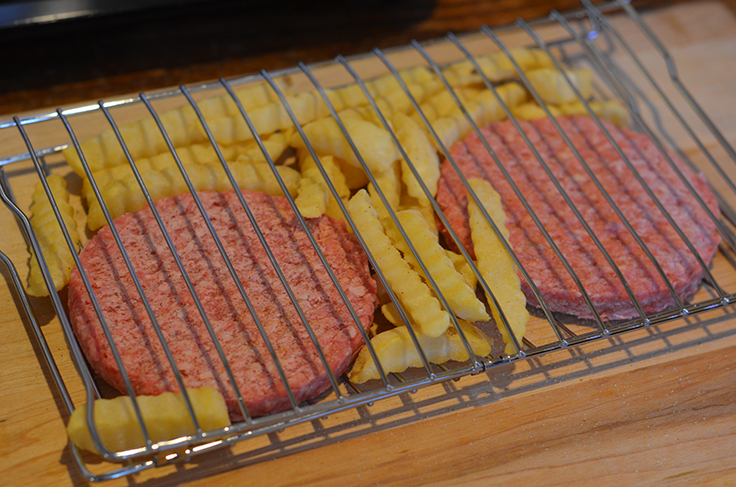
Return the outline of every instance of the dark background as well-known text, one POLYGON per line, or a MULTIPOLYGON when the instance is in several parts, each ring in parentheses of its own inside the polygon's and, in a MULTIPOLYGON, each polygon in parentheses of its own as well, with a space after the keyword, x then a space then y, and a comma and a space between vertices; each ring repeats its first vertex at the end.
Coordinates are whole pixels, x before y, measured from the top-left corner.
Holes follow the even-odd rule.
MULTIPOLYGON (((255 72, 262 68, 271 69, 331 58, 340 53, 346 55, 363 52, 377 46, 382 48, 441 36, 448 31, 460 32, 478 29, 483 24, 495 26, 511 23, 518 17, 529 19, 545 16, 554 8, 562 11, 580 8, 579 0, 380 0, 346 1, 326 0, 314 2, 286 0, 204 1, 189 0, 169 5, 39 24, 0 28, 0 113, 9 114, 129 93, 255 72)), ((655 8, 682 2, 657 0, 634 1, 633 5, 639 9, 655 8)), ((736 0, 723 1, 736 12, 736 0)))

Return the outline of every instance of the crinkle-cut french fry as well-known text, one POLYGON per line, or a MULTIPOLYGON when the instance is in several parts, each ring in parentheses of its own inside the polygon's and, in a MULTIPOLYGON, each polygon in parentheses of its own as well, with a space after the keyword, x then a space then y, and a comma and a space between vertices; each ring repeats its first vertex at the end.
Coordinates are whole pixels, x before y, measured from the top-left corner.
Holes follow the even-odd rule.
POLYGON ((405 326, 406 324, 401 317, 398 308, 394 302, 389 301, 389 302, 381 306, 381 310, 382 314, 392 325, 397 326, 405 326))
MULTIPOLYGON (((271 134, 279 130, 286 130, 294 126, 285 105, 277 101, 247 113, 257 133, 262 136, 271 134)), ((252 140, 254 136, 242 115, 234 117, 225 117, 211 121, 209 127, 216 141, 220 144, 225 145, 252 140)), ((329 110, 319 94, 312 92, 305 92, 286 98, 287 104, 291 108, 300 126, 329 115, 329 110)))
MULTIPOLYGON (((402 188, 400 172, 400 167, 398 163, 394 163, 388 170, 373 175, 376 182, 393 210, 398 210, 401 200, 402 188)), ((387 210, 373 184, 369 183, 367 188, 371 198, 371 204, 376 210, 381 221, 391 220, 390 214, 387 210)))
MULTIPOLYGON (((482 71, 491 82, 499 82, 518 78, 518 74, 510 60, 503 52, 499 51, 490 55, 478 57, 476 59, 482 71)), ((473 64, 468 60, 448 66, 443 72, 449 83, 454 86, 480 85, 484 82, 473 64)), ((513 48, 509 50, 511 55, 523 71, 555 66, 543 49, 513 48)))
MULTIPOLYGON (((628 112, 624 106, 615 101, 590 101, 588 103, 592 111, 600 118, 611 122, 620 127, 628 127, 630 123, 630 118, 628 112)), ((577 115, 590 115, 581 101, 568 104, 560 105, 556 107, 562 115, 570 116, 577 115)))
MULTIPOLYGON (((333 156, 325 156, 318 159, 336 190, 340 198, 345 199, 349 198, 351 191, 347 184, 345 176, 338 161, 333 156)), ((300 168, 303 174, 307 171, 314 169, 319 174, 321 179, 322 177, 316 162, 307 151, 300 151, 299 155, 300 163, 300 168)))
MULTIPOLYGON (((120 396, 113 399, 98 399, 94 401, 94 422, 102 444, 111 451, 125 451, 145 446, 145 441, 130 396, 120 396)), ((147 432, 151 440, 155 442, 197 434, 182 393, 165 392, 157 396, 137 395, 138 403, 147 432)), ((230 425, 227 407, 222 394, 214 388, 209 387, 188 388, 187 392, 200 428, 204 431, 213 431, 230 425)), ((91 436, 86 417, 86 404, 82 404, 72 413, 67 428, 67 433, 71 441, 78 447, 94 453, 98 453, 91 436)))
MULTIPOLYGON (((433 198, 436 194, 440 173, 440 162, 436 151, 423 129, 405 114, 397 113, 393 119, 394 128, 398 139, 409 159, 433 198)), ((401 176, 409 196, 416 198, 421 206, 430 206, 430 201, 406 161, 401 158, 401 176)))
MULTIPOLYGON (((32 215, 30 222, 38 241, 56 290, 62 289, 68 282, 71 271, 74 266, 74 260, 52 208, 51 203, 44 190, 41 181, 35 185, 30 211, 32 215)), ((46 178, 48 184, 61 213, 64 224, 68 230, 71 240, 79 251, 79 236, 76 222, 74 218, 74 210, 69 201, 70 196, 66 189, 66 180, 59 175, 53 174, 46 178)), ((42 275, 39 263, 35 255, 31 255, 27 293, 31 296, 48 296, 49 292, 42 275)))
MULTIPOLYGON (((474 289, 468 286, 464 278, 456 269, 452 261, 440 245, 437 238, 420 213, 414 210, 405 210, 397 213, 397 217, 418 255, 452 310, 457 317, 473 322, 490 320, 482 302, 476 297, 474 289)), ((387 224, 386 228, 389 236, 403 254, 405 259, 412 267, 418 273, 426 280, 427 276, 422 270, 419 263, 396 227, 387 224)))
MULTIPOLYGON (((531 120, 543 118, 546 118, 546 113, 542 107, 533 102, 529 102, 516 106, 511 109, 512 113, 517 119, 526 120, 531 120)), ((554 117, 562 115, 561 111, 557 106, 551 105, 546 105, 554 117)))
MULTIPOLYGON (((237 144, 230 146, 225 146, 221 148, 224 160, 234 160, 244 163, 267 163, 268 159, 257 143, 254 142, 241 145, 237 144), (235 151, 231 150, 231 147, 236 148, 241 147, 243 148, 235 151)), ((262 142, 268 156, 272 161, 276 162, 288 147, 288 143, 294 129, 292 128, 271 134, 262 138, 262 142)))
MULTIPOLYGON (((407 86, 413 85, 418 86, 437 86, 434 84, 438 81, 435 74, 429 68, 420 66, 398 71, 407 86)), ((391 93, 401 90, 401 87, 396 78, 391 74, 387 74, 376 79, 369 81, 366 85, 370 93, 375 97, 384 97, 391 93)))
MULTIPOLYGON (((279 100, 268 105, 250 111, 249 117, 258 134, 265 135, 281 130, 285 130, 294 126, 286 108, 279 100)), ((302 126, 321 119, 330 115, 330 111, 319 93, 309 91, 285 98, 287 103, 302 126)), ((243 117, 235 116, 212 120, 209 125, 215 139, 219 144, 228 145, 253 139, 253 135, 243 117)), ((361 107, 368 104, 367 97, 362 99, 347 95, 348 92, 352 93, 354 89, 344 88, 339 90, 326 92, 335 110, 339 112, 351 108, 361 107), (345 93, 345 97, 340 96, 345 93)), ((353 155, 354 165, 359 166, 359 164, 353 155)), ((348 129, 351 134, 352 130, 348 129)))
MULTIPOLYGON (((514 261, 471 197, 468 205, 471 234, 477 260, 477 267, 500 306, 518 343, 520 343, 526 331, 526 325, 529 319, 529 314, 526 308, 526 299, 520 288, 520 282, 514 261)), ((470 179, 469 183, 493 221, 501 232, 504 239, 508 241, 508 231, 505 225, 506 216, 503 209, 500 196, 487 181, 480 179, 470 179)), ((513 354, 517 351, 502 320, 489 295, 488 300, 494 319, 506 345, 505 350, 506 354, 513 354)))
POLYGON ((371 206, 369 194, 364 190, 360 190, 348 201, 348 210, 365 242, 388 283, 413 320, 425 335, 436 337, 442 334, 450 325, 450 317, 418 275, 401 256, 384 232, 376 210, 371 206))
MULTIPOLYGON (((553 68, 534 69, 525 74, 532 86, 545 103, 550 103, 558 105, 579 101, 577 96, 566 79, 563 73, 553 68)), ((584 99, 588 99, 592 93, 593 73, 590 69, 573 69, 565 71, 568 77, 578 90, 584 99)))
POLYGON ((364 187, 370 182, 366 174, 362 168, 356 167, 336 157, 335 160, 340 168, 341 172, 344 174, 347 186, 352 190, 356 190, 364 187))
POLYGON ((306 172, 302 172, 302 177, 299 182, 298 193, 295 202, 300 213, 306 218, 316 218, 325 214, 330 200, 330 193, 320 174, 314 169, 306 172))
MULTIPOLYGON (((420 108, 425 118, 431 122, 437 119, 460 113, 460 110, 449 91, 442 90, 431 97, 421 104, 420 108)), ((465 88, 462 87, 454 89, 455 93, 463 103, 467 103, 480 94, 482 90, 478 88, 465 88)), ((423 122, 422 117, 417 113, 413 113, 412 117, 420 126, 423 122)))
MULTIPOLYGON (((360 119, 349 117, 342 121, 349 135, 370 171, 377 173, 387 170, 391 164, 399 158, 398 150, 395 145, 392 136, 387 130, 372 123, 360 119)), ((332 117, 326 117, 315 121, 304 126, 303 130, 314 150, 318 156, 332 155, 358 168, 363 168, 359 160, 337 123, 332 117)), ((291 140, 291 146, 298 148, 305 148, 306 144, 299 134, 295 134, 291 140)))
MULTIPOLYGON (((146 200, 134 176, 130 175, 120 180, 111 180, 99 189, 113 219, 126 213, 136 211, 146 206, 146 200)), ((269 165, 265 163, 248 164, 234 162, 227 164, 240 188, 259 191, 274 195, 283 195, 280 186, 269 165)), ((168 167, 161 171, 139 171, 153 200, 184 193, 189 191, 178 167, 168 167)), ((213 164, 196 164, 185 168, 194 186, 197 191, 227 191, 233 189, 220 162, 213 164)), ((93 197, 88 203, 88 228, 93 231, 107 224, 98 201, 93 197)), ((287 187, 291 195, 295 196, 300 176, 299 172, 287 166, 276 166, 277 170, 287 187)))
MULTIPOLYGON (((404 326, 388 330, 380 333, 371 339, 371 344, 382 367, 384 373, 400 373, 411 367, 423 367, 423 362, 409 332, 408 328, 404 326)), ((440 364, 453 360, 462 362, 469 359, 468 352, 463 341, 455 327, 450 327, 441 335, 437 337, 429 337, 417 331, 416 336, 428 362, 440 364)), ((372 379, 381 379, 378 370, 367 347, 363 347, 359 353, 352 368, 348 374, 348 378, 354 383, 360 384, 372 379)), ((484 335, 482 331, 469 323, 459 320, 460 326, 475 356, 487 356, 491 351, 491 339, 484 335)))
POLYGON ((463 277, 465 281, 471 289, 476 289, 478 280, 476 275, 468 262, 462 254, 451 251, 452 250, 445 249, 448 256, 452 261, 455 268, 463 277))
MULTIPOLYGON (((626 108, 614 101, 590 101, 588 103, 592 111, 600 118, 611 122, 620 127, 626 127, 630 124, 630 119, 626 108)), ((582 102, 579 101, 561 105, 556 105, 548 104, 547 107, 554 116, 588 116, 589 113, 582 102)), ((525 120, 529 120, 545 118, 546 114, 544 110, 534 102, 530 102, 514 107, 512 111, 515 117, 525 120)))
POLYGON ((402 193, 402 198, 399 207, 399 211, 408 210, 415 210, 422 214, 425 221, 436 237, 438 234, 437 221, 435 217, 434 209, 430 206, 421 206, 418 201, 413 198, 409 197, 404 193, 402 193))
MULTIPOLYGON (((175 151, 185 168, 195 164, 219 164, 219 159, 215 151, 210 144, 197 144, 179 148, 175 151)), ((235 161, 243 163, 265 163, 266 159, 263 153, 255 142, 220 147, 225 161, 235 161)), ((93 173, 97 185, 101 187, 114 179, 119 180, 134 174, 129 164, 127 163, 107 168, 93 173)), ((136 161, 136 166, 139 171, 152 170, 161 171, 169 167, 176 167, 175 159, 169 151, 150 158, 146 158, 136 161)), ((272 159, 277 160, 287 147, 287 134, 277 133, 263 140, 264 146, 272 159)), ((87 177, 83 178, 82 194, 87 201, 94 200, 94 193, 87 177)))
MULTIPOLYGON (((356 82, 333 90, 327 90, 328 96, 335 106, 337 111, 342 109, 365 106, 370 104, 362 89, 356 82)), ((418 90, 417 95, 422 96, 428 90, 437 89, 437 77, 427 67, 415 67, 399 71, 400 76, 409 87, 413 86, 418 90)), ((387 74, 372 80, 365 81, 365 85, 371 96, 375 99, 391 96, 402 89, 393 74, 387 74)))
MULTIPOLYGON (((374 98, 376 105, 385 119, 390 120, 393 115, 399 113, 408 114, 414 110, 414 106, 409 98, 403 89, 398 89, 381 97, 374 98)), ((381 118, 376 113, 371 106, 358 106, 349 108, 338 113, 342 119, 344 116, 361 118, 364 120, 372 122, 378 126, 382 126, 381 118)), ((428 84, 424 85, 412 84, 407 84, 407 88, 416 102, 421 103, 439 90, 441 86, 440 82, 436 80, 428 84)))
MULTIPOLYGON (((465 105, 467 112, 478 127, 482 127, 492 122, 506 119, 506 114, 494 95, 490 90, 486 90, 465 105)), ((458 114, 433 121, 432 126, 443 144, 449 149, 456 141, 461 140, 473 129, 464 114, 458 114)), ((512 108, 526 101, 527 93, 518 83, 507 83, 496 88, 498 94, 508 107, 512 108)), ((430 140, 439 149, 437 142, 431 135, 430 140)))
MULTIPOLYGON (((165 141, 152 117, 148 117, 137 122, 120 126, 120 131, 131 155, 134 160, 151 157, 169 151, 165 141)), ((206 135, 193 108, 188 104, 175 109, 159 113, 160 118, 174 146, 178 147, 207 142, 206 135)), ((92 171, 127 163, 125 155, 111 127, 96 136, 82 141, 80 145, 86 161, 92 171)), ((208 122, 230 117, 242 118, 234 102, 228 94, 201 100, 197 104, 208 122)), ((262 83, 235 90, 245 109, 250 111, 279 100, 268 84, 262 83)), ((77 174, 84 177, 84 171, 75 147, 71 146, 63 151, 64 157, 77 174)), ((287 78, 281 78, 277 82, 282 90, 291 93, 291 81, 287 78)))
MULTIPOLYGON (((311 156, 306 156, 301 163, 301 171, 302 177, 299 182, 298 193, 295 201, 302 215, 307 218, 315 218, 327 213, 334 217, 338 215, 342 218, 342 212, 336 202, 317 164, 311 156)), ((350 191, 345 182, 345 178, 336 162, 332 156, 324 156, 319 160, 333 185, 340 198, 349 198, 350 191)))

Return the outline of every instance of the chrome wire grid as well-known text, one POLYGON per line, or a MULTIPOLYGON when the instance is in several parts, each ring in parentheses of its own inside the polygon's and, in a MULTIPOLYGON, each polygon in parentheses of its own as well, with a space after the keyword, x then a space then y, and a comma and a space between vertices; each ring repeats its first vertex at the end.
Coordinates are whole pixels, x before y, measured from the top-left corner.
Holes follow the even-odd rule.
MULTIPOLYGON (((502 37, 509 32, 526 33, 528 47, 538 47, 548 54, 585 109, 636 177, 636 170, 563 68, 584 65, 595 71, 598 97, 616 99, 627 108, 634 130, 647 134, 716 224, 722 240, 720 251, 730 274, 736 272, 736 237, 731 229, 736 223, 736 213, 730 203, 736 194, 733 178, 736 153, 681 83, 671 56, 630 5, 622 0, 597 7, 585 0, 581 11, 564 15, 554 12, 547 18, 532 22, 519 21, 514 25, 495 30, 485 27, 476 33, 419 43, 389 51, 374 50, 368 55, 346 58, 339 55, 333 62, 310 65, 300 64, 294 68, 198 85, 52 112, 0 122, 0 131, 15 131, 27 149, 0 160, 2 175, 0 197, 16 218, 28 244, 36 255, 43 255, 28 218, 17 202, 12 168, 30 162, 47 195, 104 330, 130 396, 136 398, 102 311, 76 254, 73 242, 45 178, 50 170, 48 161, 69 145, 75 148, 128 268, 182 390, 184 382, 131 263, 82 150, 72 122, 74 118, 100 112, 114 132, 173 255, 178 254, 123 138, 114 112, 122 107, 142 105, 157 125, 265 342, 285 386, 292 407, 286 412, 251 418, 239 392, 229 364, 183 264, 176 260, 233 385, 245 420, 218 431, 204 431, 198 424, 186 392, 184 397, 198 434, 157 444, 149 439, 137 401, 133 403, 147 446, 124 452, 108 451, 94 429, 92 403, 102 394, 74 336, 60 296, 55 290, 47 265, 41 257, 41 268, 50 292, 50 297, 87 393, 87 416, 95 445, 106 460, 120 462, 101 474, 91 472, 76 447, 70 447, 81 471, 89 480, 104 480, 179 461, 256 436, 448 380, 483 372, 487 368, 728 305, 736 296, 735 292, 722 287, 705 261, 698 259, 704 273, 705 297, 690 303, 683 301, 647 247, 600 184, 568 138, 567 143, 631 234, 654 264, 670 290, 676 306, 657 314, 648 314, 626 284, 624 276, 558 182, 557 187, 623 283, 640 316, 615 322, 600 317, 571 265, 542 225, 542 232, 579 287, 595 318, 581 324, 551 311, 513 251, 505 244, 542 305, 536 324, 548 327, 541 342, 532 336, 519 341, 510 333, 517 352, 511 355, 499 353, 457 364, 430 365, 411 326, 407 326, 424 366, 407 374, 386 374, 379 366, 380 382, 360 387, 332 374, 324 353, 241 192, 237 195, 306 328, 330 377, 331 389, 314 401, 298 403, 255 309, 215 231, 154 104, 161 100, 183 98, 194 110, 234 189, 238 186, 195 98, 214 90, 224 90, 231 97, 265 157, 341 297, 364 337, 375 361, 377 356, 359 319, 296 206, 245 109, 235 93, 236 86, 257 81, 266 82, 277 95, 300 134, 352 230, 363 245, 377 277, 408 324, 407 316, 367 247, 297 119, 277 79, 295 75, 303 76, 329 109, 404 238, 409 239, 330 100, 318 74, 324 67, 341 67, 365 95, 384 128, 388 130, 446 229, 451 227, 405 151, 355 65, 366 60, 377 60, 392 74, 479 207, 480 202, 425 115, 392 60, 394 54, 410 52, 433 71, 462 112, 475 134, 481 131, 442 72, 449 62, 436 59, 432 52, 439 45, 451 46, 473 66, 522 137, 525 133, 479 64, 478 53, 468 46, 479 37, 507 55, 523 83, 565 139, 565 133, 513 57, 502 37), (689 122, 610 20, 612 13, 623 14, 649 40, 665 61, 672 85, 726 153, 726 160, 716 160, 689 122), (723 183, 716 192, 723 219, 712 214, 674 163, 671 152, 695 168, 690 158, 681 151, 661 121, 662 117, 676 120, 723 183), (60 122, 67 141, 38 149, 32 133, 34 126, 60 122), (655 112, 640 90, 642 80, 664 100, 666 113, 655 112), (564 35, 546 41, 537 29, 552 25, 561 27, 564 35), (614 60, 613 53, 623 53, 635 71, 635 77, 614 60)), ((45 339, 13 262, 0 252, 69 413, 76 407, 45 339)), ((639 181, 695 255, 696 249, 639 176, 639 181)), ((447 301, 410 242, 409 247, 428 278, 428 283, 447 310, 447 301)), ((461 244, 461 252, 472 268, 487 296, 495 297, 461 244)), ((454 314, 449 314, 471 358, 473 352, 454 314)), ((527 137, 527 143, 549 175, 550 170, 527 137)), ((486 142, 486 147, 513 186, 513 181, 486 142)), ((514 187, 532 218, 534 210, 514 187)), ((497 234, 499 230, 484 210, 484 216, 497 234)), ((501 311, 502 325, 509 331, 509 323, 501 311)), ((451 229, 451 238, 460 241, 451 229)))

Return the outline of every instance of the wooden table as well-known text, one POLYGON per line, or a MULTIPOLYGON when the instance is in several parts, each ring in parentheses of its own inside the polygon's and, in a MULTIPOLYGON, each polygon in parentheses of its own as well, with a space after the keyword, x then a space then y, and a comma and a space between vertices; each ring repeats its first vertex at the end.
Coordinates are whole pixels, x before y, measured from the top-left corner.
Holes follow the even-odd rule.
MULTIPOLYGON (((492 369, 483 385, 464 380, 435 387, 429 391, 388 400, 386 407, 393 412, 333 429, 318 421, 257 440, 242 451, 221 450, 180 468, 114 481, 109 484, 182 485, 493 485, 508 481, 535 485, 736 485, 736 377, 730 369, 736 365, 736 313, 733 306, 671 323, 492 369)), ((132 55, 118 62, 105 58, 114 41, 101 34, 106 27, 117 35, 125 27, 112 20, 103 22, 98 47, 94 39, 71 39, 64 47, 48 44, 45 54, 29 49, 25 63, 69 49, 88 53, 102 65, 67 54, 63 58, 81 73, 32 66, 3 79, 0 99, 1 112, 12 113, 212 78, 330 57, 338 52, 349 53, 406 42, 409 38, 428 38, 449 30, 460 31, 509 22, 519 15, 540 16, 553 5, 562 9, 578 5, 573 1, 539 2, 480 2, 441 0, 430 4, 369 2, 373 8, 388 8, 389 15, 367 15, 363 7, 346 8, 331 4, 303 5, 287 2, 282 28, 270 36, 272 24, 253 33, 256 45, 229 52, 226 44, 203 46, 194 40, 184 40, 189 53, 149 53, 138 60, 132 55), (310 25, 331 26, 343 23, 344 30, 306 34, 310 41, 292 48, 310 25), (287 32, 289 41, 273 39, 287 32)), ((84 485, 72 461, 63 429, 67 416, 24 318, 17 312, 17 297, 9 289, 7 272, 0 284, 0 457, 0 477, 5 485, 84 485)), ((732 15, 736 3, 678 2, 678 6, 647 17, 675 56, 685 81, 732 143, 736 142, 736 68, 732 57, 736 44, 736 21, 732 15)), ((274 9, 253 1, 253 24, 272 18, 274 9)), ((203 35, 210 35, 222 17, 202 15, 203 35)), ((172 45, 148 32, 138 32, 138 42, 151 39, 164 49, 172 45)), ((28 36, 23 42, 41 49, 43 43, 28 36)), ((225 30, 238 28, 234 15, 224 25, 225 30)), ((143 16, 144 22, 160 22, 160 15, 143 16)), ((638 2, 642 5, 660 7, 671 2, 638 2)), ((182 30, 197 24, 182 16, 182 30)), ((345 414, 371 414, 369 409, 345 414)), ((222 33, 223 42, 234 39, 222 33)))

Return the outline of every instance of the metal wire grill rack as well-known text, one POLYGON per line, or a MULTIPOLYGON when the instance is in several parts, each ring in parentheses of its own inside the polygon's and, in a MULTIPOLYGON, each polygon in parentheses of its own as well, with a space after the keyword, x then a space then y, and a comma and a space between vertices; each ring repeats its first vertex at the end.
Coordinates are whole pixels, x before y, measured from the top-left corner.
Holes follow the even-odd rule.
MULTIPOLYGON (((261 417, 250 416, 218 338, 184 265, 176 262, 234 388, 243 420, 216 432, 201 429, 187 394, 183 395, 197 434, 167 441, 151 441, 136 400, 132 403, 146 443, 142 448, 116 453, 105 448, 95 430, 91 404, 106 393, 82 354, 45 260, 41 258, 41 268, 60 327, 68 343, 86 399, 87 417, 95 444, 105 459, 116 463, 102 472, 93 472, 78 449, 71 449, 83 476, 94 481, 108 479, 183 460, 257 436, 452 379, 476 375, 493 366, 530 357, 728 305, 736 295, 731 283, 735 268, 736 237, 733 232, 736 188, 731 176, 736 153, 680 81, 672 58, 632 7, 622 0, 597 7, 585 0, 581 11, 564 15, 554 12, 548 18, 493 30, 484 26, 479 32, 461 36, 450 33, 444 39, 348 58, 340 57, 330 62, 259 74, 110 101, 0 122, 0 133, 14 133, 16 150, 0 160, 0 197, 19 222, 20 231, 34 255, 42 255, 39 242, 27 215, 29 181, 41 183, 83 280, 123 378, 128 395, 136 397, 111 332, 75 250, 75 245, 45 177, 52 172, 66 170, 59 153, 71 146, 79 156, 87 179, 131 275, 136 273, 114 226, 109 204, 79 142, 97 131, 102 121, 119 145, 173 255, 178 254, 164 221, 155 210, 154 199, 121 130, 128 121, 146 117, 156 126, 222 257, 273 358, 291 406, 286 411, 261 417), (422 364, 406 373, 388 373, 379 367, 380 379, 365 385, 355 385, 331 372, 325 353, 242 194, 235 192, 297 312, 328 376, 329 389, 314 400, 300 402, 290 388, 285 372, 232 261, 198 198, 196 185, 182 161, 161 114, 177 106, 191 107, 208 143, 214 150, 231 187, 239 186, 200 102, 216 94, 234 101, 235 114, 254 138, 346 308, 362 334, 374 361, 378 358, 365 329, 295 203, 254 122, 236 93, 241 86, 265 85, 312 157, 350 228, 363 245, 377 277, 406 324, 409 315, 393 292, 303 129, 293 98, 285 91, 285 79, 296 93, 308 93, 334 120, 425 275, 427 283, 446 310, 451 307, 403 229, 387 197, 347 129, 330 93, 348 85, 361 92, 377 124, 389 133, 452 240, 461 242, 392 128, 381 97, 371 90, 370 83, 379 76, 391 76, 446 160, 453 166, 473 200, 483 208, 456 164, 450 151, 401 73, 408 67, 422 66, 430 72, 460 111, 457 121, 466 125, 469 132, 481 135, 481 125, 447 75, 447 67, 468 62, 482 87, 490 92, 505 118, 510 120, 620 280, 636 310, 637 317, 617 320, 602 317, 563 251, 539 221, 545 239, 565 265, 589 307, 593 319, 579 320, 551 310, 513 250, 503 241, 540 305, 523 340, 515 336, 491 289, 462 245, 458 247, 499 313, 514 352, 508 355, 496 347, 491 355, 437 366, 429 361, 412 326, 407 327, 422 364), (678 294, 665 271, 598 180, 516 60, 507 37, 511 36, 515 45, 540 49, 552 58, 554 67, 599 129, 696 258, 704 278, 700 290, 692 299, 678 294), (482 66, 484 56, 492 52, 505 54, 512 72, 551 121, 625 227, 652 262, 671 294, 674 305, 656 313, 647 312, 627 283, 626 278, 528 138, 514 114, 482 66), (649 188, 593 108, 591 100, 617 100, 630 116, 630 128, 649 137, 715 226, 722 241, 712 266, 701 258, 695 246, 649 188), (654 45, 683 104, 667 95, 658 77, 641 61, 614 23, 623 17, 654 45), (718 180, 714 187, 722 217, 712 213, 675 162, 676 158, 718 180), (596 73, 592 99, 583 96, 568 71, 569 67, 586 67, 596 73), (715 139, 727 156, 719 159, 706 148, 705 136, 715 139), (685 153, 677 142, 683 133, 698 151, 685 153), (657 107, 645 93, 653 93, 663 100, 657 107)), ((75 410, 74 394, 49 348, 14 262, 1 253, 68 411, 75 410)), ((185 384, 139 279, 134 277, 135 286, 182 391, 185 384)), ((472 349, 453 313, 450 318, 471 358, 472 349)), ((485 146, 512 185, 513 180, 487 142, 485 146)), ((514 187, 529 214, 536 219, 535 210, 514 187)), ((484 210, 486 220, 498 235, 500 230, 484 210)))

